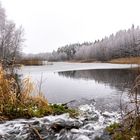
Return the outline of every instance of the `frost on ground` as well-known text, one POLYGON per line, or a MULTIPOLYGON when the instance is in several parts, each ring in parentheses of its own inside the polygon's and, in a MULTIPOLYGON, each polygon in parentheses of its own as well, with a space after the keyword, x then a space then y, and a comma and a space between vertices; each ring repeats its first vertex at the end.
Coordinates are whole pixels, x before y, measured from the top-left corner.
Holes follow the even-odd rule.
POLYGON ((77 105, 77 107, 80 113, 78 117, 76 118, 70 118, 69 114, 65 114, 54 116, 48 116, 41 118, 33 118, 28 120, 24 119, 19 119, 11 121, 9 121, 0 124, 0 139, 3 140, 33 140, 37 139, 36 140, 40 137, 45 140, 94 140, 96 136, 99 136, 103 134, 103 129, 108 125, 113 122, 118 120, 120 116, 117 112, 110 112, 104 111, 106 112, 101 112, 100 110, 96 110, 95 105, 95 101, 93 100, 86 100, 81 102, 75 101, 68 103, 69 106, 73 104, 77 105), (39 134, 38 136, 36 132, 35 131, 36 129, 39 134))

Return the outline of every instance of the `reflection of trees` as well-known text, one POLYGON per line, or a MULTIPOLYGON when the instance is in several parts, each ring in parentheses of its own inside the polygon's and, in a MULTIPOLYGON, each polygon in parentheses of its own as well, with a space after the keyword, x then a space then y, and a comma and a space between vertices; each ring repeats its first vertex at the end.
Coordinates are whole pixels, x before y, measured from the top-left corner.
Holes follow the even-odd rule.
POLYGON ((112 87, 114 87, 122 91, 123 89, 130 88, 132 85, 134 81, 134 80, 138 74, 139 73, 135 70, 127 69, 100 69, 96 70, 85 70, 73 71, 59 72, 58 74, 61 76, 67 77, 75 79, 93 80, 95 80, 95 82, 106 84, 112 87))

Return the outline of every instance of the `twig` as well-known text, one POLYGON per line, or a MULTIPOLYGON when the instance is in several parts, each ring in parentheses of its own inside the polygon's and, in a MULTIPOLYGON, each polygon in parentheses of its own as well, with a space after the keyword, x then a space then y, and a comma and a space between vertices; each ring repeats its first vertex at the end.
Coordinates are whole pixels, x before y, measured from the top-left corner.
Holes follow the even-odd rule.
POLYGON ((30 124, 29 123, 29 127, 32 128, 32 129, 39 139, 39 140, 43 140, 42 136, 41 136, 36 128, 35 128, 30 124))

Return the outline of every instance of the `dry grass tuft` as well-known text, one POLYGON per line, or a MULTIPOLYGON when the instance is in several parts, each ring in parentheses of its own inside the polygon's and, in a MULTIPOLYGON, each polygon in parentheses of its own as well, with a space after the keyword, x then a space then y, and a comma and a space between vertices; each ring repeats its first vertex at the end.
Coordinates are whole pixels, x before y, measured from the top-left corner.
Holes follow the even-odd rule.
POLYGON ((12 76, 8 76, 4 70, 0 66, 0 108, 1 118, 3 117, 1 116, 6 116, 10 118, 24 117, 29 118, 35 116, 41 117, 41 116, 50 114, 52 110, 51 109, 48 104, 48 102, 46 98, 41 94, 39 93, 35 93, 37 94, 33 95, 33 90, 34 88, 32 83, 29 78, 26 78, 21 81, 22 85, 21 87, 20 94, 19 94, 17 82, 12 76))
POLYGON ((55 115, 64 113, 68 113, 71 115, 70 116, 74 117, 78 114, 77 113, 75 110, 69 109, 66 107, 62 105, 58 105, 54 104, 55 105, 50 105, 47 100, 41 92, 39 88, 39 90, 36 90, 34 86, 29 77, 27 78, 22 79, 24 80, 18 81, 18 80, 14 75, 10 75, 5 72, 1 66, 0 67, 0 121, 7 119, 22 118, 41 117, 52 114, 55 115))

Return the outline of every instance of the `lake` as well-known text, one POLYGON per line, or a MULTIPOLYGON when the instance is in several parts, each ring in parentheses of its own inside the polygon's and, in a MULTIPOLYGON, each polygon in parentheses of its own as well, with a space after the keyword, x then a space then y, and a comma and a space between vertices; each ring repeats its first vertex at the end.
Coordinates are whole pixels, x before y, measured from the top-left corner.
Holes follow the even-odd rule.
POLYGON ((111 110, 115 111, 119 109, 120 103, 120 98, 124 100, 122 101, 128 100, 126 94, 130 89, 134 80, 137 75, 137 70, 133 70, 130 68, 138 66, 136 65, 116 64, 98 63, 72 63, 60 62, 56 62, 52 64, 54 65, 32 66, 26 66, 21 69, 21 73, 25 76, 30 75, 31 78, 37 86, 37 87, 41 84, 41 91, 43 92, 50 103, 65 103, 76 100, 79 101, 82 99, 94 99, 96 102, 96 107, 102 110, 111 110))
POLYGON ((45 116, 41 118, 36 118, 36 117, 29 119, 19 119, 5 122, 0 124, 0 132, 1 138, 6 139, 19 139, 26 140, 31 138, 35 135, 33 135, 30 127, 27 127, 30 125, 34 128, 38 129, 42 137, 48 140, 95 140, 96 136, 100 136, 104 140, 110 139, 110 136, 104 133, 104 128, 113 123, 118 122, 121 118, 121 112, 120 105, 125 106, 128 99, 128 94, 133 84, 134 80, 138 74, 138 68, 132 69, 138 65, 124 65, 101 63, 73 63, 59 62, 57 63, 53 63, 53 65, 33 66, 26 66, 21 69, 20 72, 23 76, 23 77, 30 76, 33 82, 37 85, 36 88, 40 85, 42 91, 50 103, 65 103, 69 107, 77 109, 79 114, 76 118, 72 118, 67 114, 45 116), (60 124, 58 125, 63 126, 60 132, 54 131, 55 124, 60 124))

